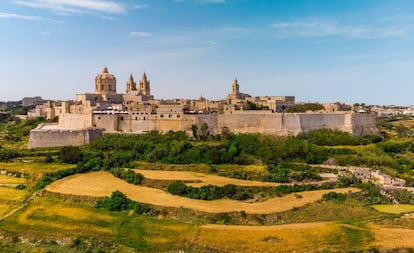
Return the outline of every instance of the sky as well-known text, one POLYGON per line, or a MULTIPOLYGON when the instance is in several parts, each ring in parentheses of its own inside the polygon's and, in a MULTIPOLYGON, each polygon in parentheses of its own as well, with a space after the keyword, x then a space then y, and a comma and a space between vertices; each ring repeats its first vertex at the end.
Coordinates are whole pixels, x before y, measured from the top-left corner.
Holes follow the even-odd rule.
POLYGON ((46 99, 65 100, 74 99, 77 93, 94 92, 94 79, 106 65, 111 73, 117 77, 117 91, 123 94, 130 74, 139 80, 145 71, 151 83, 151 93, 157 98, 197 98, 201 95, 212 100, 225 98, 230 91, 233 80, 237 78, 240 85, 240 91, 255 96, 265 95, 296 96, 297 102, 331 102, 360 103, 384 105, 414 105, 414 1, 408 0, 381 1, 375 0, 163 0, 0 0, 0 101, 18 100, 26 96, 41 96, 46 99))

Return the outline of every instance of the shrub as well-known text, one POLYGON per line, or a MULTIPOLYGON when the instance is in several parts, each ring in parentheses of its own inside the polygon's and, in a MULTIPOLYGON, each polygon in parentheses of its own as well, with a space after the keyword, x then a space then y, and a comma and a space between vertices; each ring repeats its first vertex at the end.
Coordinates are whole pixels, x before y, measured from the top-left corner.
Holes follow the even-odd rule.
POLYGON ((145 205, 141 203, 130 200, 126 195, 119 191, 116 191, 111 194, 111 197, 105 197, 98 200, 95 205, 95 208, 99 208, 108 210, 113 211, 118 211, 133 210, 135 214, 145 214, 154 215, 158 214, 158 211, 145 205))
POLYGON ((299 104, 289 107, 288 112, 290 113, 301 112, 303 113, 307 111, 317 111, 324 110, 324 106, 318 103, 307 103, 303 104, 299 104))
POLYGON ((328 201, 330 200, 343 201, 346 199, 346 195, 341 193, 331 192, 327 193, 323 195, 323 200, 328 201))
POLYGON ((15 189, 20 190, 26 189, 26 186, 22 184, 18 184, 15 188, 15 189))
POLYGON ((109 171, 114 175, 114 176, 122 179, 131 184, 137 185, 141 184, 141 183, 144 178, 144 177, 142 174, 134 172, 134 171, 130 169, 126 170, 122 168, 114 168, 109 171))
POLYGON ((10 160, 19 156, 19 153, 13 149, 3 148, 0 147, 0 162, 3 162, 10 161, 10 160))
POLYGON ((345 145, 357 145, 366 144, 370 141, 359 136, 354 136, 349 133, 331 129, 319 129, 311 131, 305 133, 300 133, 297 138, 307 140, 312 143, 320 146, 324 145, 328 146, 345 145))
POLYGON ((187 186, 182 182, 177 181, 175 182, 174 182, 169 185, 168 186, 167 191, 168 189, 168 192, 174 195, 185 195, 183 194, 187 193, 187 186))
POLYGON ((64 163, 75 164, 82 161, 82 155, 81 151, 79 147, 69 146, 65 146, 67 147, 62 147, 59 156, 60 160, 64 163))

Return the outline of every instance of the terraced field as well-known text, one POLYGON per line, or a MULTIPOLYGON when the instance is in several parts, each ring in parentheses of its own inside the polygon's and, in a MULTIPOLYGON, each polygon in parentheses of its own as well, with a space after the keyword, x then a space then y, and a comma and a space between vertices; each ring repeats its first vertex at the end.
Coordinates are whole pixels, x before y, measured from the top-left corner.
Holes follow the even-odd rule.
POLYGON ((184 171, 170 171, 152 170, 148 170, 134 169, 134 171, 141 174, 146 178, 160 180, 183 181, 189 181, 185 184, 195 187, 199 187, 210 184, 219 186, 223 186, 227 184, 232 184, 242 186, 276 186, 280 185, 279 183, 265 182, 245 180, 236 179, 232 178, 217 176, 198 172, 184 171))
POLYGON ((297 194, 290 194, 282 197, 269 199, 263 202, 249 203, 227 199, 223 199, 210 201, 198 200, 172 195, 161 190, 147 187, 137 186, 129 184, 122 180, 115 177, 107 172, 94 172, 90 173, 74 175, 57 181, 46 187, 46 190, 59 193, 86 196, 95 196, 97 197, 110 196, 113 191, 119 190, 135 201, 159 206, 176 207, 182 207, 190 209, 212 213, 235 212, 245 211, 246 213, 257 214, 265 214, 279 212, 302 206, 316 201, 321 198, 325 193, 333 191, 343 193, 351 191, 360 191, 355 188, 347 188, 331 190, 323 190, 304 192, 300 193, 301 198, 297 198, 297 194))

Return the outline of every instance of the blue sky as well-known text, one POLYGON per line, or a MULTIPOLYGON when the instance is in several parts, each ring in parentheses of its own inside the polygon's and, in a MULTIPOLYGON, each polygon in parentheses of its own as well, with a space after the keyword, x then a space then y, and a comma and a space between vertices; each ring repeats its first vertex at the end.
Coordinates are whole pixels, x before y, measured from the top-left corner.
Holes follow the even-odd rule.
POLYGON ((73 99, 76 93, 93 92, 95 76, 106 66, 117 78, 117 92, 123 92, 130 73, 139 79, 145 70, 151 82, 151 91, 156 98, 197 98, 201 94, 210 99, 222 99, 230 92, 233 79, 237 76, 242 92, 254 95, 295 95, 297 101, 310 102, 335 102, 410 105, 414 103, 414 1, 326 0, 313 1, 289 0, 259 1, 245 0, 0 0, 0 100, 18 100, 25 96, 39 95, 49 99, 73 99))

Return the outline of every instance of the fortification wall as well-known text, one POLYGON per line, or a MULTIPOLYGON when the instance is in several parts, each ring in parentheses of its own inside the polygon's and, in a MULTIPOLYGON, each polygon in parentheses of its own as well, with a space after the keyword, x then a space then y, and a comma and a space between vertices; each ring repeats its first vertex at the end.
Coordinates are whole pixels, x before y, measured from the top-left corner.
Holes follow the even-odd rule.
POLYGON ((376 115, 370 114, 350 114, 352 115, 348 115, 350 119, 351 123, 349 127, 353 128, 352 129, 352 133, 358 135, 379 134, 379 131, 376 126, 376 115))
POLYGON ((376 116, 368 114, 336 113, 295 113, 273 114, 266 114, 244 113, 242 114, 222 114, 218 115, 217 123, 218 131, 219 131, 224 127, 228 127, 232 133, 260 133, 274 135, 280 135, 284 136, 291 135, 296 135, 302 132, 306 132, 317 129, 326 128, 335 129, 359 135, 366 134, 374 134, 378 133, 375 120, 376 116))
POLYGON ((346 120, 347 114, 343 113, 302 113, 296 114, 300 119, 300 125, 301 131, 306 132, 317 129, 323 128, 327 128, 339 130, 352 133, 352 127, 345 124, 346 120))
POLYGON ((78 146, 85 145, 98 138, 103 134, 104 129, 99 129, 93 128, 72 130, 68 129, 52 129, 44 128, 45 124, 38 127, 38 128, 31 130, 30 134, 28 147, 31 148, 57 147, 66 146, 78 146))
POLYGON ((220 130, 221 129, 226 126, 231 132, 236 133, 253 133, 276 134, 280 134, 282 131, 282 122, 283 124, 282 114, 265 114, 245 113, 242 114, 219 114, 217 120, 217 124, 220 130))
POLYGON ((92 114, 86 114, 68 113, 64 113, 60 115, 59 116, 59 126, 64 129, 80 129, 89 128, 93 126, 92 121, 92 114))
POLYGON ((376 126, 376 116, 369 114, 335 113, 265 113, 246 112, 235 114, 181 114, 180 117, 176 115, 166 119, 162 118, 155 114, 142 115, 120 114, 99 114, 91 115, 90 118, 83 114, 74 114, 76 115, 65 114, 59 126, 49 127, 40 127, 31 131, 29 142, 29 147, 51 147, 73 145, 83 145, 100 136, 103 130, 110 133, 120 132, 139 133, 156 130, 161 132, 174 131, 183 131, 192 136, 192 125, 196 125, 199 129, 205 122, 208 126, 208 132, 211 134, 219 134, 225 126, 233 133, 259 133, 273 135, 294 135, 316 129, 327 128, 340 130, 359 135, 374 134, 378 133, 376 126), (100 128, 100 130, 90 130, 90 126, 100 128), (78 128, 85 125, 84 129, 78 128), (80 123, 83 119, 86 122, 80 123))
POLYGON ((218 115, 216 114, 184 114, 182 118, 181 124, 181 128, 180 130, 185 132, 189 135, 191 136, 192 134, 192 125, 196 125, 199 129, 205 122, 208 126, 208 132, 211 134, 218 134, 221 132, 221 128, 218 123, 218 115))

